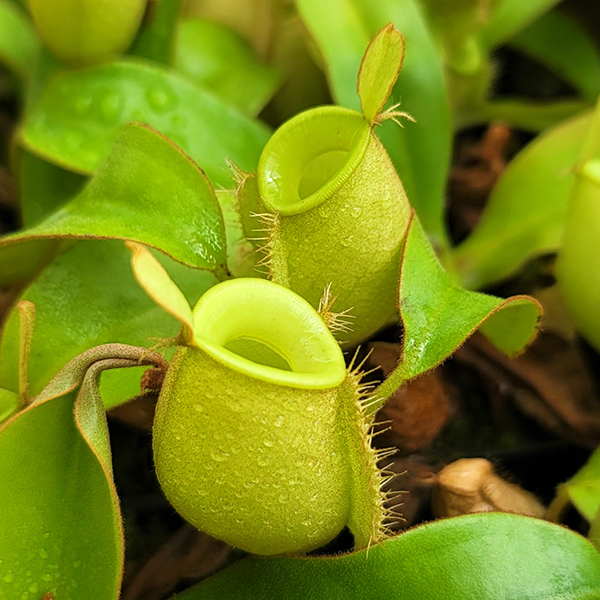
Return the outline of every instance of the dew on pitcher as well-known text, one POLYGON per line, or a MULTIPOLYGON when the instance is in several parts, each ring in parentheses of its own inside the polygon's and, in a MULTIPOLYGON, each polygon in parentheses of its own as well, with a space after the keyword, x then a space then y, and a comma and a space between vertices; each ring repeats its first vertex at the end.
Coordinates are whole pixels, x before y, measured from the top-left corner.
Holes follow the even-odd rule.
POLYGON ((285 420, 283 415, 279 415, 275 420, 273 424, 274 426, 279 428, 280 427, 283 425, 284 421, 285 420))
POLYGON ((14 579, 14 574, 11 572, 13 571, 8 571, 3 577, 3 581, 7 583, 11 583, 14 579))
POLYGON ((44 582, 48 582, 52 581, 52 575, 48 573, 43 573, 45 574, 42 574, 41 578, 44 582))
POLYGON ((218 462, 222 462, 226 460, 229 456, 229 453, 219 448, 217 448, 211 452, 211 458, 216 461, 218 462))
POLYGON ((359 206, 353 206, 351 212, 352 216, 354 217, 358 217, 362 214, 363 208, 359 206))

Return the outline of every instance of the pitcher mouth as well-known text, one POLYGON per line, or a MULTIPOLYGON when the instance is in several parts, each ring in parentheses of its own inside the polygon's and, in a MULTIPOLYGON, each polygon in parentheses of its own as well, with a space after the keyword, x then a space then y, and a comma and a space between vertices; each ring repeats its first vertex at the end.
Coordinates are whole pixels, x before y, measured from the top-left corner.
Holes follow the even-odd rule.
POLYGON ((335 106, 324 106, 303 112, 288 121, 275 132, 263 150, 258 164, 258 184, 261 197, 271 209, 284 215, 300 214, 319 205, 341 187, 359 165, 366 151, 370 138, 371 127, 362 114, 352 110, 335 106))
POLYGON ((335 387, 343 381, 346 375, 346 368, 341 350, 320 316, 305 300, 290 290, 272 282, 253 278, 239 278, 221 283, 207 291, 198 302, 194 310, 194 338, 196 345, 222 364, 251 377, 276 384, 307 389, 322 389, 335 387))

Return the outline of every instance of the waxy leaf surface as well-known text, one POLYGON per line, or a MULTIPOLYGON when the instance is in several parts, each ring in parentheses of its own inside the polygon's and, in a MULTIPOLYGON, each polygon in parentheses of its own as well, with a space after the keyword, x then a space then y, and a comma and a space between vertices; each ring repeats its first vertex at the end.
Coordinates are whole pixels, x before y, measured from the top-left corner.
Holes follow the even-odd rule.
POLYGON ((22 133, 25 145, 33 152, 65 168, 87 174, 95 172, 108 155, 121 126, 133 120, 151 125, 177 144, 199 164, 214 185, 231 186, 231 175, 224 158, 229 159, 244 170, 250 171, 256 168, 260 153, 269 136, 269 129, 244 115, 230 105, 173 72, 162 69, 140 62, 123 62, 111 63, 97 68, 60 73, 51 82, 26 120, 22 133))
MULTIPOLYGON (((475 330, 479 329, 494 345, 507 354, 514 354, 523 349, 534 336, 541 309, 537 302, 525 296, 517 296, 505 299, 466 290, 458 286, 441 266, 416 217, 412 222, 405 246, 400 275, 399 310, 404 327, 402 353, 399 365, 379 388, 376 393, 383 398, 389 397, 402 383, 436 366, 455 351, 475 330)), ((375 411, 378 404, 369 409, 375 411)))
POLYGON ((22 78, 29 79, 32 75, 39 46, 39 42, 33 26, 23 11, 9 0, 0 0, 0 62, 7 66, 22 78))
MULTIPOLYGON (((150 347, 157 343, 157 338, 170 338, 176 336, 181 327, 179 323, 151 301, 135 280, 130 265, 130 253, 120 241, 84 241, 67 251, 46 269, 24 293, 21 299, 28 299, 36 305, 37 317, 29 363, 30 394, 37 394, 66 363, 89 348, 103 344, 114 342, 150 347)), ((13 309, 4 328, 0 353, 0 386, 18 392, 19 328, 17 311, 13 309)), ((216 281, 211 273, 188 268, 169 259, 160 253, 155 253, 192 306, 216 281)), ((140 369, 124 369, 107 372, 103 376, 101 386, 103 401, 108 408, 140 394, 140 369)))
POLYGON ((97 174, 79 195, 33 228, 5 237, 0 243, 0 248, 23 242, 38 244, 41 239, 82 238, 114 238, 134 241, 158 248, 184 264, 221 273, 226 269, 225 231, 221 212, 212 187, 200 169, 175 146, 155 131, 143 126, 131 124, 123 129, 116 141, 109 157, 97 174))
POLYGON ((447 243, 443 219, 445 187, 450 158, 451 136, 450 112, 442 63, 433 34, 428 26, 420 3, 413 0, 383 0, 375 3, 368 0, 334 0, 324 3, 319 0, 297 0, 299 11, 324 58, 331 84, 334 97, 339 104, 357 110, 361 108, 356 86, 358 73, 363 55, 372 36, 391 21, 406 39, 406 57, 399 77, 390 97, 389 104, 400 103, 399 110, 408 112, 417 122, 407 122, 403 129, 391 121, 386 121, 375 131, 387 150, 398 171, 412 206, 416 209, 425 229, 437 245, 447 243))
POLYGON ((470 288, 479 288, 498 281, 516 272, 528 259, 559 247, 562 238, 566 213, 575 180, 573 173, 573 167, 578 158, 586 134, 592 124, 592 112, 565 122, 546 132, 526 147, 512 160, 495 187, 480 221, 473 233, 455 250, 455 263, 464 285, 470 288))
POLYGON ((208 88, 246 114, 257 115, 273 95, 283 79, 279 70, 262 64, 249 44, 234 32, 220 24, 204 20, 190 19, 182 22, 179 31, 175 63, 177 70, 191 80, 208 88))
POLYGON ((176 600, 280 600, 344 600, 351 598, 370 600, 393 598, 404 600, 453 600, 470 598, 480 600, 503 600, 528 599, 561 600, 566 599, 591 600, 600 594, 600 557, 592 545, 578 534, 561 527, 536 519, 504 513, 470 515, 438 521, 417 527, 367 550, 335 557, 263 558, 247 558, 176 597, 176 600))

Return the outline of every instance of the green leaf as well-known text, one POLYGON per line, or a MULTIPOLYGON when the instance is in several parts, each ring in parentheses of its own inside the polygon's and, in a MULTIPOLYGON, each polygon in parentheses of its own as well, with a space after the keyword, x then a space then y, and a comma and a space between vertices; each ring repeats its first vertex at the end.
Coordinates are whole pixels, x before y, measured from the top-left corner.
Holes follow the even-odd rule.
POLYGON ((357 89, 365 117, 372 123, 382 110, 385 103, 390 95, 402 68, 405 55, 405 44, 403 35, 390 23, 380 31, 372 40, 366 50, 358 74, 358 84, 357 89))
POLYGON ((478 328, 494 345, 507 354, 513 354, 523 349, 536 333, 536 326, 540 317, 541 307, 535 300, 525 296, 516 296, 505 299, 466 290, 456 285, 441 266, 416 217, 412 223, 406 240, 400 275, 399 310, 404 327, 402 355, 399 365, 375 392, 383 399, 368 409, 374 413, 380 404, 406 381, 436 366, 455 351, 478 328))
POLYGON ((193 338, 193 319, 192 310, 184 294, 172 280, 166 270, 145 246, 127 241, 126 245, 132 253, 131 265, 134 275, 142 288, 154 302, 179 321, 183 326, 185 333, 184 341, 191 342, 193 338))
POLYGON ((508 40, 556 5, 561 0, 528 0, 524 2, 520 0, 501 0, 493 11, 488 22, 483 28, 480 35, 483 46, 490 50, 500 45, 508 40))
POLYGON ((17 171, 19 180, 19 191, 21 206, 21 214, 23 225, 27 228, 38 223, 50 214, 61 207, 70 199, 77 195, 82 189, 88 179, 80 175, 63 169, 38 157, 24 149, 17 147, 16 152, 17 171))
POLYGON ((509 41, 509 45, 525 53, 549 67, 574 87, 590 102, 595 102, 600 92, 600 53, 596 42, 579 22, 563 11, 552 10, 535 21, 509 41))
POLYGON ((420 3, 414 0, 382 0, 374 3, 369 0, 332 0, 325 3, 319 0, 297 0, 300 13, 324 58, 336 101, 342 105, 360 111, 360 101, 356 89, 357 76, 363 55, 371 37, 391 21, 406 39, 406 58, 400 75, 390 98, 392 104, 400 103, 400 109, 415 117, 416 123, 407 123, 403 130, 391 121, 384 122, 377 132, 397 169, 411 203, 436 246, 445 246, 444 201, 452 138, 449 104, 442 61, 435 39, 427 23, 420 3))
POLYGON ((274 94, 282 79, 280 70, 262 64, 249 44, 233 31, 220 24, 204 20, 191 19, 181 22, 178 39, 175 68, 191 80, 210 89, 244 113, 252 115, 258 114, 274 94))
POLYGON ((34 69, 36 57, 39 50, 39 41, 31 23, 23 11, 13 3, 7 0, 0 0, 0 62, 5 64, 18 75, 25 79, 29 79, 32 75, 34 69))
POLYGON ((591 600, 600 594, 600 557, 592 545, 579 535, 562 527, 532 518, 502 513, 468 515, 422 525, 367 550, 334 557, 308 557, 246 558, 178 596, 174 600, 274 600, 282 598, 289 600, 345 600, 352 597, 367 600, 396 599, 407 600, 455 600, 460 599, 495 600, 537 599, 552 600, 574 599, 591 600))
POLYGON ((591 456, 587 463, 567 482, 563 486, 570 500, 586 519, 591 522, 600 509, 600 450, 597 449, 591 456))
POLYGON ((30 406, 6 422, 0 430, 0 469, 4 477, 0 492, 0 593, 3 598, 39 599, 50 591, 53 598, 89 599, 91 593, 95 600, 114 600, 118 597, 123 567, 123 531, 118 499, 113 480, 109 437, 105 414, 97 386, 102 371, 111 368, 135 367, 144 364, 166 369, 167 363, 160 355, 120 344, 114 344, 90 350, 67 365, 33 402, 30 406))
POLYGON ((11 414, 17 410, 19 402, 19 396, 15 393, 5 389, 0 388, 0 423, 7 419, 11 414))
POLYGON ((0 515, 0 591, 5 598, 40 598, 47 592, 52 592, 53 597, 89 598, 90 590, 98 600, 112 600, 118 596, 123 564, 123 534, 117 495, 112 478, 108 432, 103 408, 95 386, 100 374, 97 369, 88 370, 99 358, 92 353, 86 357, 81 357, 63 370, 50 390, 46 390, 33 404, 4 424, 0 431, 0 469, 3 474, 3 484, 0 488, 0 501, 2 508, 0 515))
MULTIPOLYGON (((156 338, 170 338, 176 336, 180 328, 179 323, 151 301, 135 281, 130 265, 130 254, 121 242, 114 241, 86 241, 78 244, 60 257, 44 271, 21 296, 37 306, 37 320, 29 363, 29 390, 32 395, 38 394, 63 366, 77 355, 94 346, 114 342, 150 347, 156 344, 156 338)), ((18 316, 13 308, 5 325, 0 350, 0 386, 18 392, 18 365, 19 331, 18 316)), ((158 258, 192 305, 217 281, 212 274, 185 267, 157 252, 158 258)), ((140 393, 140 373, 133 369, 109 371, 103 377, 101 387, 103 399, 107 407, 115 406, 140 393)))
POLYGON ((65 168, 86 174, 94 173, 108 155, 121 126, 131 121, 147 123, 175 142, 198 163, 215 185, 231 186, 231 179, 225 159, 229 159, 248 172, 256 168, 261 151, 269 136, 269 129, 240 113, 234 108, 175 73, 138 62, 114 62, 94 69, 59 73, 50 83, 26 120, 22 133, 23 141, 29 150, 65 168))
POLYGON ((592 124, 592 112, 560 124, 534 140, 513 159, 494 188, 482 217, 473 233, 454 251, 455 264, 466 287, 473 288, 483 287, 514 274, 529 259, 537 255, 555 250, 561 242, 567 208, 575 180, 572 169, 577 160, 586 134, 592 124))
POLYGON ((225 232, 221 212, 212 187, 201 170, 175 146, 159 134, 147 127, 131 124, 125 127, 116 140, 110 156, 82 193, 33 228, 5 237, 0 242, 0 249, 19 243, 32 241, 36 245, 41 239, 80 238, 114 238, 135 241, 160 249, 185 264, 219 273, 226 270, 225 232))
POLYGON ((128 53, 168 65, 173 64, 182 8, 185 0, 161 0, 151 4, 153 11, 149 23, 143 25, 128 53))

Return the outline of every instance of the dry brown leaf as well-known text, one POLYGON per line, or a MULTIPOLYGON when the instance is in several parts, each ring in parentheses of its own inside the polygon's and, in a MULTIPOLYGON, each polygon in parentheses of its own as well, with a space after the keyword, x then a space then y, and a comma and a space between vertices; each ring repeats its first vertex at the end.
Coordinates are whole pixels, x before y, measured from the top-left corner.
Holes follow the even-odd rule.
MULTIPOLYGON (((137 397, 125 403, 119 405, 109 410, 107 414, 111 417, 137 429, 145 431, 151 432, 155 413, 157 398, 157 394, 146 394, 137 397)), ((147 371, 156 371, 156 369, 150 369, 147 371)))
MULTIPOLYGON (((383 422, 388 429, 377 438, 378 445, 395 446, 406 452, 413 452, 428 446, 447 423, 450 411, 450 406, 444 383, 439 374, 438 370, 434 370, 406 383, 391 396, 377 414, 377 422, 383 422)), ((369 359, 370 368, 381 367, 385 378, 397 365, 400 354, 400 345, 381 342, 376 342, 369 345, 372 350, 369 359)))
POLYGON ((514 484, 508 482, 495 474, 492 464, 486 459, 478 458, 474 459, 460 459, 444 467, 438 475, 438 483, 433 493, 433 510, 436 517, 452 517, 470 513, 485 512, 507 512, 542 518, 545 512, 545 508, 534 495, 514 484))
POLYGON ((483 376, 489 387, 492 395, 499 395, 514 402, 522 412, 538 422, 542 427, 556 435, 593 450, 600 442, 600 398, 593 379, 577 344, 567 341, 552 333, 542 332, 527 352, 516 358, 510 358, 500 352, 482 336, 477 334, 455 353, 454 360, 471 365, 483 376))

